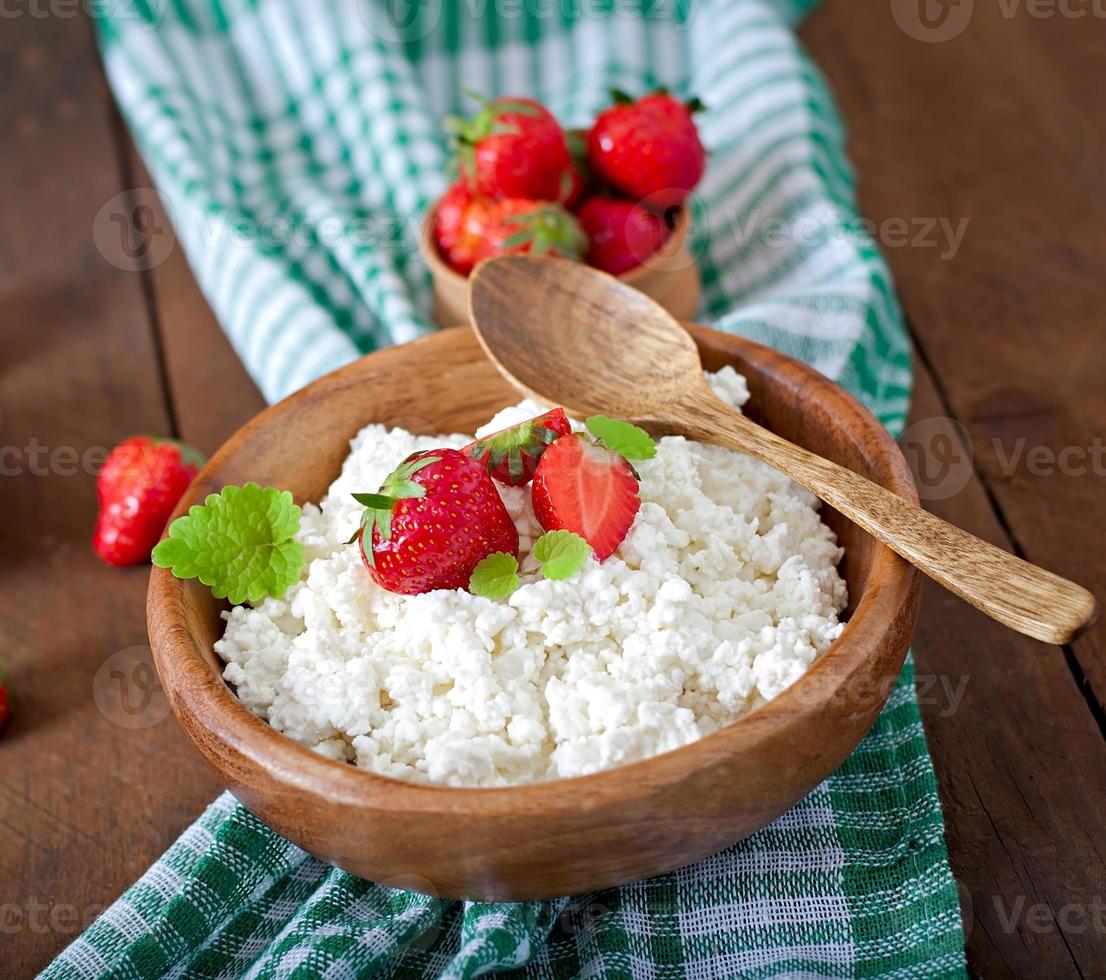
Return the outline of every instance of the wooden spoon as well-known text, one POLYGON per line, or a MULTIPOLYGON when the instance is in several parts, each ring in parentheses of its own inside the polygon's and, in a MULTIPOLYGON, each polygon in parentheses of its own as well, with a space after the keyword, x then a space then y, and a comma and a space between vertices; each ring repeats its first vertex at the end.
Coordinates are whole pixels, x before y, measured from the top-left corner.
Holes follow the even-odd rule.
POLYGON ((707 384, 695 344, 681 325, 653 300, 608 275, 579 264, 530 256, 510 256, 483 262, 474 273, 469 284, 469 310, 478 338, 498 370, 519 389, 548 403, 559 404, 578 417, 601 414, 635 421, 654 432, 674 434, 740 451, 769 464, 822 499, 936 581, 999 622, 1035 638, 1055 644, 1069 643, 1098 618, 1097 600, 1086 589, 1024 561, 936 517, 857 474, 778 437, 721 401, 707 384))

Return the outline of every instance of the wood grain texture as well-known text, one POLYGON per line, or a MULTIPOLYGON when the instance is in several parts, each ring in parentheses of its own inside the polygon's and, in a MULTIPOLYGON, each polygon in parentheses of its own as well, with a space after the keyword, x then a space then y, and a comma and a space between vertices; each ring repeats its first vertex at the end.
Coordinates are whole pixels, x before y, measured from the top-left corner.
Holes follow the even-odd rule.
MULTIPOLYGON (((921 356, 934 376, 948 412, 967 428, 984 486, 1013 547, 1027 559, 1087 585, 1106 601, 1106 457, 1106 344, 1103 340, 1103 284, 1106 280, 1106 198, 1101 192, 1106 133, 1101 110, 1086 93, 1096 91, 1106 68, 1106 21, 1088 5, 976 3, 963 33, 943 43, 926 43, 909 36, 894 22, 891 3, 865 8, 831 0, 816 11, 802 34, 834 89, 848 128, 863 210, 877 228, 921 356), (968 224, 957 249, 935 223, 968 224), (915 242, 926 223, 932 230, 915 242)), ((1106 626, 1085 633, 1068 651, 1073 671, 1093 697, 1101 728, 1106 732, 1106 626)))
POLYGON ((483 262, 470 279, 470 316, 484 349, 503 374, 522 391, 581 415, 602 414, 629 419, 655 431, 675 433, 747 453, 773 466, 841 512, 935 580, 1007 626, 1046 642, 1069 643, 1099 617, 1096 602, 1091 592, 970 535, 848 470, 761 428, 717 398, 706 384, 694 345, 679 324, 658 304, 612 277, 585 266, 561 264, 529 256, 508 256, 483 262))
MULTIPOLYGON (((697 311, 701 290, 701 278, 690 247, 691 217, 687 208, 679 208, 671 233, 661 248, 641 265, 619 276, 619 280, 650 296, 681 321, 693 320, 697 311)), ((433 230, 436 219, 436 207, 431 207, 421 230, 421 248, 423 257, 431 272, 434 301, 434 316, 438 326, 447 327, 468 321, 468 280, 450 267, 442 258, 434 241, 433 230)))
MULTIPOLYGON (((829 516, 850 556, 842 568, 854 604, 844 634, 802 679, 769 704, 727 728, 674 752, 591 776, 502 789, 461 789, 401 782, 320 757, 270 729, 239 702, 223 681, 212 644, 221 633, 220 605, 201 584, 176 580, 166 569, 152 571, 147 620, 158 669, 174 710, 189 736, 244 803, 277 830, 323 859, 375 881, 410 874, 430 882, 438 896, 520 901, 585 892, 672 870, 715 851, 767 824, 837 768, 871 725, 901 667, 917 614, 918 576, 910 566, 837 516, 829 516)), ((317 500, 338 473, 351 437, 365 424, 422 414, 428 431, 469 431, 518 397, 485 357, 470 329, 459 328, 367 357, 307 387, 250 422, 213 458, 179 506, 182 511, 225 484, 251 480, 290 489, 298 500, 317 500)), ((710 367, 731 363, 749 377, 754 407, 762 421, 909 497, 913 486, 901 454, 876 420, 846 393, 805 366, 750 342, 700 329, 694 332, 710 367)))
MULTIPOLYGON (((960 885, 969 965, 973 975, 985 977, 1038 977, 1099 976, 1106 951, 1106 939, 1092 913, 1106 879, 1106 815, 1100 803, 1106 796, 1106 745, 1060 650, 1007 631, 940 587, 928 582, 923 587, 923 612, 914 641, 918 695, 940 788, 952 869, 960 885)), ((1011 543, 991 507, 985 487, 974 478, 958 494, 926 503, 939 515, 1003 548, 1011 543)), ((948 414, 926 367, 918 365, 911 423, 943 418, 948 414)), ((960 435, 946 418, 942 434, 953 441, 960 435)))
POLYGON ((94 474, 108 447, 137 432, 171 433, 140 274, 113 267, 96 248, 92 227, 101 208, 126 189, 118 169, 107 97, 83 19, 19 16, 4 19, 0 48, 7 84, 0 86, 0 183, 6 190, 0 216, 0 531, 0 621, 4 638, 1 653, 17 696, 13 725, 0 741, 0 976, 31 977, 168 847, 218 788, 178 729, 157 689, 141 612, 147 577, 144 569, 112 570, 97 561, 89 547, 96 508, 94 474))
MULTIPOLYGON (((145 275, 154 324, 159 340, 165 396, 176 433, 208 456, 220 447, 245 421, 265 408, 265 400, 235 353, 191 273, 182 249, 177 244, 162 263, 145 275)), ((123 153, 127 180, 138 188, 153 188, 153 182, 129 140, 125 140, 123 153)), ((173 234, 171 226, 156 196, 149 196, 157 224, 173 234)))

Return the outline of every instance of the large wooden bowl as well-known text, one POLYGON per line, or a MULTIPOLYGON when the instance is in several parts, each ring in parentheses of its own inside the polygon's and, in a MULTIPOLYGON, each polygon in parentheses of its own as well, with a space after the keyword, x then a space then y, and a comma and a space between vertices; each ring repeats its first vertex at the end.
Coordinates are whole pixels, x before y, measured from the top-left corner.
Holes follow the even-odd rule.
MULTIPOLYGON (((918 611, 919 577, 911 566, 831 511, 826 515, 847 550, 842 570, 850 592, 849 622, 838 640, 795 685, 748 717, 693 744, 651 759, 583 777, 501 789, 461 789, 401 782, 319 757, 256 719, 225 684, 212 645, 222 632, 221 604, 198 582, 180 582, 165 570, 153 569, 148 596, 148 623, 157 668, 173 709, 190 738, 243 804, 273 828, 316 856, 368 879, 397 882, 444 897, 525 901, 584 892, 667 872, 723 848, 768 824, 836 769, 867 732, 899 673, 918 611)), ((459 328, 368 356, 310 385, 247 423, 208 463, 180 505, 180 512, 227 484, 254 481, 291 490, 300 502, 320 499, 339 471, 351 437, 368 422, 379 421, 426 431, 470 431, 518 397, 484 357, 470 329, 459 328)), ((701 328, 691 328, 708 370, 732 364, 750 380, 750 415, 787 437, 913 499, 913 481, 895 443, 870 414, 840 387, 792 359, 750 342, 701 328)))

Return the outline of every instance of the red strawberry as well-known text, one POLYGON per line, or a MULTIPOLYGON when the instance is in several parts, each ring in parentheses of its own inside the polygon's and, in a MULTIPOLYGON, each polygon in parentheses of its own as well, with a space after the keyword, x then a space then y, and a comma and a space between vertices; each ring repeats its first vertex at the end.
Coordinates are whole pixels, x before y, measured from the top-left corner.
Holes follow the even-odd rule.
POLYGON ((488 101, 479 97, 482 107, 468 120, 450 120, 454 146, 458 154, 460 171, 477 194, 494 199, 517 197, 554 201, 562 199, 564 173, 570 168, 571 158, 565 136, 555 117, 541 104, 531 99, 510 97, 488 101))
POLYGON ((546 530, 568 530, 580 535, 592 546, 596 559, 601 561, 610 556, 626 536, 640 506, 638 483, 631 465, 623 456, 597 444, 582 434, 571 434, 562 437, 546 449, 534 475, 531 493, 533 509, 540 524, 546 530))
POLYGON ((530 482, 540 459, 548 445, 571 431, 570 423, 562 408, 556 408, 545 414, 477 440, 464 447, 462 451, 486 467, 494 479, 505 485, 520 486, 530 482))
POLYGON ((152 550, 159 540, 170 515, 196 475, 203 460, 194 449, 174 441, 138 436, 125 440, 110 453, 98 475, 97 487, 100 509, 93 536, 93 547, 97 555, 108 564, 119 566, 135 565, 148 561, 152 550))
POLYGON ((573 210, 583 197, 587 189, 586 181, 580 169, 573 164, 566 172, 563 184, 562 194, 558 200, 566 209, 573 210))
POLYGON ((7 676, 2 664, 0 664, 0 735, 5 730, 10 722, 12 713, 11 696, 8 683, 7 676))
POLYGON ((454 270, 466 276, 475 264, 475 253, 483 236, 495 203, 483 198, 475 197, 464 178, 454 182, 439 201, 434 228, 435 242, 442 256, 454 270))
POLYGON ((434 240, 445 257, 460 244, 464 233, 464 224, 466 212, 474 199, 466 181, 458 179, 447 190, 438 203, 435 217, 434 232, 434 240))
POLYGON ((363 560, 375 582, 388 591, 411 595, 439 589, 466 588, 476 564, 496 551, 518 556, 518 533, 490 476, 481 464, 453 448, 413 454, 386 479, 378 494, 354 494, 367 508, 358 534, 363 560), (370 546, 366 550, 365 533, 369 534, 370 546))
POLYGON ((568 190, 559 200, 570 209, 574 209, 577 205, 592 188, 587 162, 588 129, 571 129, 565 133, 572 161, 567 184, 568 190))
POLYGON ((575 213, 590 243, 586 259, 589 264, 614 275, 619 275, 643 263, 659 249, 668 235, 668 230, 662 218, 638 204, 602 195, 596 195, 583 203, 575 213))
POLYGON ((644 201, 659 210, 682 203, 701 178, 705 169, 706 155, 691 113, 701 107, 696 101, 686 106, 665 92, 654 93, 634 102, 622 93, 615 92, 616 104, 605 110, 596 118, 588 137, 588 164, 593 177, 634 200, 644 201))
POLYGON ((555 256, 576 260, 581 258, 587 248, 587 240, 578 223, 571 213, 558 204, 517 198, 510 198, 495 202, 488 215, 488 220, 474 254, 475 261, 509 253, 526 253, 555 256))

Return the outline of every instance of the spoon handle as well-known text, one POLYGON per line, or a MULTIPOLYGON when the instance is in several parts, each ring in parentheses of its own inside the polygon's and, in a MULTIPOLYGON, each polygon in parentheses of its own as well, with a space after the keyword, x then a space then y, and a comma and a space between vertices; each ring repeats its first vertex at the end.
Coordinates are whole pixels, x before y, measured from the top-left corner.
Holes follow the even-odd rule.
POLYGON ((946 522, 850 470, 818 456, 766 430, 716 398, 710 390, 698 390, 663 422, 667 429, 697 440, 717 444, 749 455, 767 463, 819 497, 933 579, 992 618, 1024 634, 1056 645, 1070 642, 1092 624, 1099 614, 1095 596, 1080 586, 1025 561, 946 522))

